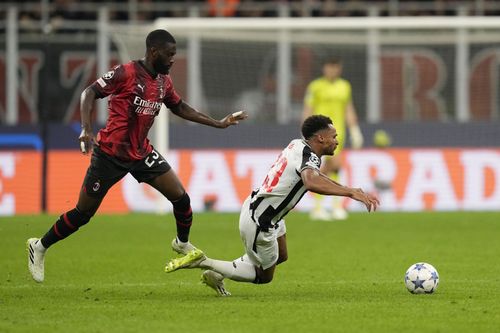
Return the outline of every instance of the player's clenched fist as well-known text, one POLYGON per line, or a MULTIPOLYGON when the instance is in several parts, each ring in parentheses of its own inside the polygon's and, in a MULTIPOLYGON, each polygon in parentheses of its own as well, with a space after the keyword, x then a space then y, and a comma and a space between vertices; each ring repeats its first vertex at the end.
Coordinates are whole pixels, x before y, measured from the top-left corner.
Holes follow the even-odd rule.
POLYGON ((83 154, 87 154, 92 151, 94 143, 95 145, 95 139, 94 134, 90 131, 84 128, 81 132, 78 139, 80 143, 80 149, 83 154))

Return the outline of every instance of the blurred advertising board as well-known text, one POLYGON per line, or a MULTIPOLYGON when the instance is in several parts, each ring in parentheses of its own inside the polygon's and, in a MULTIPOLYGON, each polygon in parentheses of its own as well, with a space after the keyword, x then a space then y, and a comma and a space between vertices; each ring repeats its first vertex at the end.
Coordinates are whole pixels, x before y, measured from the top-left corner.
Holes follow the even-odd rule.
MULTIPOLYGON (((341 182, 353 187, 361 187, 367 191, 378 193, 381 200, 381 211, 425 211, 474 210, 500 210, 500 149, 488 148, 483 149, 435 148, 394 148, 386 149, 345 150, 342 156, 345 166, 341 182)), ((208 208, 219 211, 236 212, 252 189, 260 185, 280 150, 256 149, 218 149, 214 150, 173 150, 168 153, 167 160, 180 178, 191 198, 193 209, 200 212, 208 208)), ((42 160, 40 151, 0 152, 0 215, 29 214, 41 212, 42 160)), ((90 158, 74 150, 54 150, 49 152, 47 164, 47 213, 59 214, 74 207, 90 158)), ((165 199, 161 200, 155 190, 144 184, 139 184, 132 176, 128 175, 111 189, 100 208, 100 213, 154 212, 171 210, 171 204, 165 199)), ((312 205, 311 195, 306 195, 298 206, 298 210, 308 210, 312 205)), ((345 204, 349 210, 355 211, 364 208, 355 202, 346 199, 345 204)))

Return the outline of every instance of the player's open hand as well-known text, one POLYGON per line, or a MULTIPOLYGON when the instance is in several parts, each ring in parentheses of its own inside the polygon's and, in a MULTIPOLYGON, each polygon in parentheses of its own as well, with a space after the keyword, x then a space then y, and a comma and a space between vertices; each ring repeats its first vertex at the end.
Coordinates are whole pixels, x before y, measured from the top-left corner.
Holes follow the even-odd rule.
POLYGON ((353 189, 353 194, 352 198, 365 204, 366 208, 367 208, 368 212, 376 211, 380 203, 378 199, 378 198, 371 194, 367 193, 366 193, 360 188, 355 188, 357 189, 353 189))
POLYGON ((93 132, 84 128, 83 128, 78 139, 80 144, 80 149, 82 153, 86 155, 87 154, 92 152, 94 144, 96 144, 97 143, 94 136, 93 132))
POLYGON ((237 111, 225 117, 221 120, 222 128, 226 128, 230 126, 239 124, 239 121, 248 118, 248 115, 246 111, 237 111))

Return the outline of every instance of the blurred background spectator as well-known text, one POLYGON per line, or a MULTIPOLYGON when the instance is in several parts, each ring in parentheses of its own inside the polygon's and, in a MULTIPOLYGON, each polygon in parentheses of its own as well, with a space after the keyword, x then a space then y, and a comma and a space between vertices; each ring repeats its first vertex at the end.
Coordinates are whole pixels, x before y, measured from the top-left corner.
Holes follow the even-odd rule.
POLYGON ((53 29, 62 29, 64 20, 96 20, 99 6, 107 6, 111 11, 111 19, 118 21, 130 21, 149 22, 158 17, 185 17, 189 16, 216 17, 274 17, 286 15, 297 17, 347 17, 370 16, 370 10, 375 8, 381 16, 449 16, 458 14, 491 16, 500 14, 500 2, 492 0, 474 0, 470 1, 456 0, 300 0, 277 0, 273 1, 259 0, 194 0, 190 1, 160 0, 122 0, 108 1, 86 0, 81 1, 73 0, 52 0, 30 1, 5 1, 0 4, 0 18, 5 16, 5 10, 10 6, 17 6, 20 11, 20 25, 26 31, 36 29, 39 22, 44 16, 49 17, 53 29))

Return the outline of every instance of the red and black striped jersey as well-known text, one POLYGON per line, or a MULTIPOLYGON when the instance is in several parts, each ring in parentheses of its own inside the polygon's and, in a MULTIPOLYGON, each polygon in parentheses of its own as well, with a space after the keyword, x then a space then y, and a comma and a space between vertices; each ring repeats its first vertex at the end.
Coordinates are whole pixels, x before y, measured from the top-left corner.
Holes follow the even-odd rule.
POLYGON ((152 151, 152 147, 147 137, 155 117, 159 114, 162 103, 171 108, 181 103, 181 99, 175 90, 170 76, 159 74, 153 76, 139 59, 122 65, 118 65, 95 81, 91 86, 99 99, 109 96, 108 107, 108 117, 106 125, 97 135, 97 141, 101 150, 110 155, 121 160, 130 161, 143 159, 152 151))

